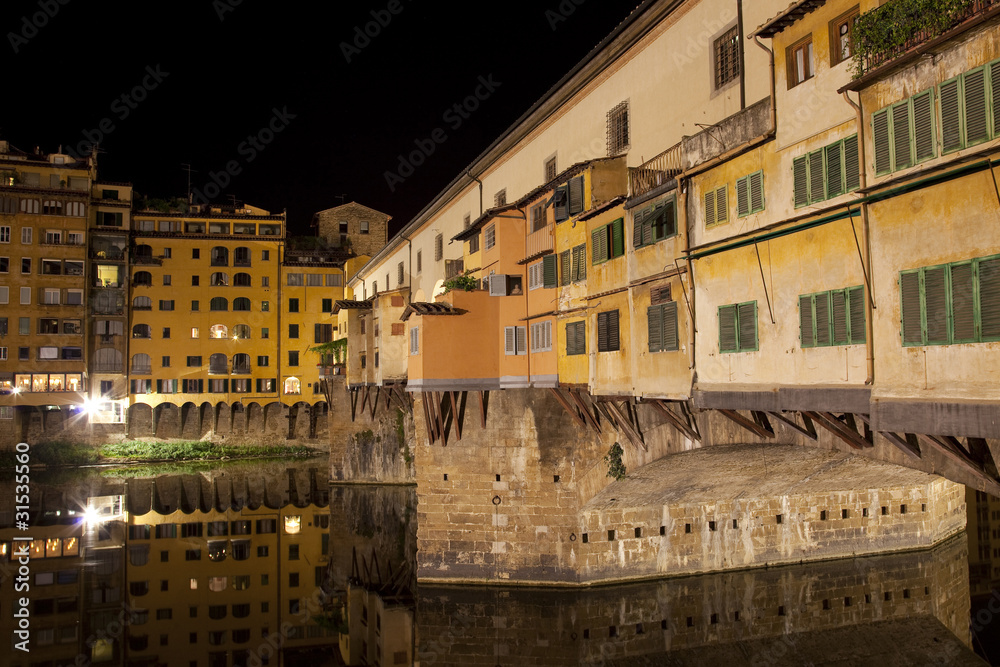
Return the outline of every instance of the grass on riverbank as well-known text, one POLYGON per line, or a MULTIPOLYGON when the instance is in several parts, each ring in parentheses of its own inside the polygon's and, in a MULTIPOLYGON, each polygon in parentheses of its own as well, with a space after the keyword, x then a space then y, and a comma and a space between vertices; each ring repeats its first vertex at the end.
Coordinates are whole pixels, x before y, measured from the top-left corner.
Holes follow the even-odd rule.
MULTIPOLYGON (((48 466, 77 466, 111 462, 134 461, 176 461, 290 457, 316 454, 314 450, 301 445, 283 446, 236 446, 220 445, 203 441, 171 442, 145 442, 134 441, 102 445, 97 449, 85 445, 66 443, 44 443, 32 446, 29 455, 31 464, 44 464, 48 466)), ((16 462, 16 452, 8 450, 0 452, 0 467, 13 467, 16 462)))

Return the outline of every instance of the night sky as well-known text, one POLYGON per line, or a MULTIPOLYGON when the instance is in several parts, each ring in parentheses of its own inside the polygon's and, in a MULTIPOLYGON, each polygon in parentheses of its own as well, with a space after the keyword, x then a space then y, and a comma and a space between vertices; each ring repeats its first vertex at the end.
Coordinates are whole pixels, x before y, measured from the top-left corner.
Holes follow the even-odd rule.
POLYGON ((163 3, 116 0, 5 0, 0 11, 4 92, 0 113, 0 138, 25 151, 87 150, 88 142, 100 140, 99 179, 131 182, 140 194, 163 198, 186 195, 188 177, 181 164, 193 165, 192 188, 214 202, 240 201, 278 212, 287 208, 291 233, 308 233, 312 213, 352 199, 393 215, 392 233, 402 226, 627 16, 640 0, 542 0, 527 4, 482 4, 409 0, 309 3, 214 0, 163 3), (399 172, 399 155, 415 151, 419 140, 428 156, 407 178, 387 183, 386 172, 399 172), (475 110, 454 109, 479 88, 475 110))

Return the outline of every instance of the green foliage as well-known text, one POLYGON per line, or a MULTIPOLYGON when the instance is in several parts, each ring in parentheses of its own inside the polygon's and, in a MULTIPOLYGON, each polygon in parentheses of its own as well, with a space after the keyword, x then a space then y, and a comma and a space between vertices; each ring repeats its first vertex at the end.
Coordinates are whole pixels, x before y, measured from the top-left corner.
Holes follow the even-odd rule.
POLYGON ((868 71, 902 53, 917 35, 922 40, 931 39, 943 33, 967 17, 973 8, 974 0, 894 0, 859 16, 854 25, 853 40, 854 77, 858 78, 868 71))
MULTIPOLYGON (((31 464, 42 464, 50 466, 74 466, 91 465, 97 463, 99 458, 96 452, 89 446, 59 442, 48 442, 33 445, 29 451, 31 464)), ((14 450, 5 450, 0 453, 0 468, 13 468, 16 462, 14 450)))
POLYGON ((301 446, 238 446, 218 445, 207 441, 187 442, 144 442, 134 441, 121 443, 103 445, 98 452, 102 458, 154 461, 164 461, 202 459, 245 458, 256 458, 295 455, 299 456, 313 452, 309 448, 301 446))
POLYGON ((23 184, 23 176, 18 170, 0 170, 0 185, 19 185, 23 184))
POLYGON ((450 279, 444 282, 445 293, 455 290, 471 291, 477 288, 480 282, 475 278, 471 276, 469 272, 467 272, 462 275, 450 279))
POLYGON ((626 468, 622 460, 623 450, 619 443, 615 442, 604 459, 608 466, 607 476, 612 477, 617 480, 623 480, 626 476, 626 468))
POLYGON ((137 210, 142 211, 155 211, 163 213, 187 213, 189 208, 187 202, 184 198, 176 197, 168 199, 158 198, 152 198, 143 196, 138 199, 137 204, 137 210))
POLYGON ((335 364, 342 364, 346 362, 347 352, 347 338, 332 341, 315 346, 309 348, 309 351, 318 353, 322 355, 333 355, 335 364))

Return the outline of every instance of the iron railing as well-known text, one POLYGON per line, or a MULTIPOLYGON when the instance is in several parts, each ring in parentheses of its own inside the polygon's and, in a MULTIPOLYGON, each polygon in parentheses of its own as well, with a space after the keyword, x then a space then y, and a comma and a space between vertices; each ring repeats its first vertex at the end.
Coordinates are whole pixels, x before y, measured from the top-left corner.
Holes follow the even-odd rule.
POLYGON ((679 174, 682 170, 682 145, 678 143, 638 167, 629 169, 629 198, 640 196, 664 184, 679 174))

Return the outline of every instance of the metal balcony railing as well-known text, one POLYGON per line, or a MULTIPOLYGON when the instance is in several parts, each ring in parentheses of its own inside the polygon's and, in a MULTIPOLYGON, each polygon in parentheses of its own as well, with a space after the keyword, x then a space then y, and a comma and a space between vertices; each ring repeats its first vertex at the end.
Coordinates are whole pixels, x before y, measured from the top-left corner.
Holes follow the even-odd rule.
POLYGON ((629 169, 629 198, 640 196, 662 185, 679 174, 682 170, 681 162, 682 152, 680 142, 674 146, 661 153, 638 167, 629 169))

